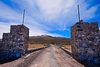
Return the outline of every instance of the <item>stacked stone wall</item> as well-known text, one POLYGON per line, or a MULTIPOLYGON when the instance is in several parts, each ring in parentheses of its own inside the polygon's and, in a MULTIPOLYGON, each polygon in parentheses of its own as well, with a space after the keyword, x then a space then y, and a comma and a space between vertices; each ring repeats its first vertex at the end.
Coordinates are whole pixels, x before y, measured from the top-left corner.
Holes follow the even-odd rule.
POLYGON ((27 26, 21 25, 11 25, 10 29, 10 33, 3 33, 2 44, 2 49, 1 47, 2 51, 1 50, 0 55, 1 53, 0 60, 9 59, 7 58, 21 57, 23 55, 24 55, 28 48, 29 34, 29 28, 25 27, 27 26))
POLYGON ((71 28, 71 42, 72 56, 76 59, 84 62, 91 63, 95 65, 96 64, 100 64, 100 33, 98 25, 98 22, 78 22, 73 26, 71 28))

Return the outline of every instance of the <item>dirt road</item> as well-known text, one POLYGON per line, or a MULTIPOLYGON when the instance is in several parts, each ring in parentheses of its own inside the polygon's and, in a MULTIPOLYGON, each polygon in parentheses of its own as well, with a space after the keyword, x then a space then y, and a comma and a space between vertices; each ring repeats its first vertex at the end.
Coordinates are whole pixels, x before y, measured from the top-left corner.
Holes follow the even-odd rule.
POLYGON ((34 60, 29 67, 85 67, 79 63, 72 58, 71 56, 66 53, 60 48, 57 46, 51 45, 51 47, 47 48, 34 60))
POLYGON ((27 55, 20 58, 14 61, 3 64, 0 65, 0 67, 84 67, 84 66, 72 58, 69 54, 64 51, 59 47, 57 46, 51 45, 50 47, 37 51, 34 52, 34 51, 28 54, 27 55))

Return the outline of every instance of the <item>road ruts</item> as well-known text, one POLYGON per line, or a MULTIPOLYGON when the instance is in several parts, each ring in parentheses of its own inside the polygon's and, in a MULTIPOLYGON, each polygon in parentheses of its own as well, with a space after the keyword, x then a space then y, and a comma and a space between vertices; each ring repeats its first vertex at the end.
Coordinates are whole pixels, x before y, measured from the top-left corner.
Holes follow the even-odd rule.
POLYGON ((62 49, 57 46, 51 45, 51 47, 47 48, 34 60, 29 67, 84 67, 84 66, 75 60, 69 55, 62 50, 62 49))

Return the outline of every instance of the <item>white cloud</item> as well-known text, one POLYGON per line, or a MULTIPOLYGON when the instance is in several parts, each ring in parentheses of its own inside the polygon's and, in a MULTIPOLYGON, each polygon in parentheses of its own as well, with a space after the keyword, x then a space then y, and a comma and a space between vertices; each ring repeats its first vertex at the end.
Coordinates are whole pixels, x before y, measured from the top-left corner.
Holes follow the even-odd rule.
MULTIPOLYGON (((53 33, 53 34, 43 30, 39 29, 36 27, 34 27, 30 25, 25 25, 30 29, 29 32, 29 36, 36 36, 44 34, 49 35, 55 36, 58 37, 56 36, 63 37, 65 37, 56 33, 53 33)), ((10 23, 0 22, 0 32, 1 30, 0 35, 0 40, 2 37, 3 33, 10 33, 10 25, 18 25, 15 23, 10 23)))
POLYGON ((78 18, 77 11, 75 15, 72 14, 74 13, 76 9, 78 4, 80 5, 80 9, 81 19, 85 20, 85 21, 94 17, 95 17, 95 12, 97 8, 97 6, 94 6, 88 9, 87 9, 89 6, 90 5, 83 0, 78 1, 80 0, 36 0, 36 2, 43 16, 43 20, 44 18, 46 22, 49 22, 47 23, 51 25, 57 30, 58 29, 59 31, 59 28, 63 30, 64 29, 68 26, 69 26, 78 21, 78 18))
POLYGON ((16 23, 10 23, 0 22, 0 40, 2 37, 3 33, 9 33, 10 31, 10 25, 16 25, 16 23))
POLYGON ((49 31, 53 31, 58 30, 62 31, 65 30, 70 30, 66 28, 69 26, 71 26, 78 21, 78 19, 77 12, 76 12, 75 11, 77 7, 78 3, 80 6, 80 10, 81 18, 86 21, 87 20, 92 18, 95 17, 95 13, 97 9, 97 6, 95 6, 88 8, 89 6, 89 4, 84 1, 86 0, 19 0, 21 1, 15 0, 9 0, 13 2, 11 3, 17 3, 17 7, 20 7, 18 8, 12 8, 9 6, 1 2, 0 3, 0 19, 3 19, 0 21, 3 21, 1 25, 0 26, 1 29, 4 28, 4 30, 1 30, 0 36, 3 31, 7 32, 8 29, 11 23, 12 25, 12 23, 21 24, 22 22, 22 13, 23 11, 21 10, 25 9, 26 10, 25 17, 25 25, 30 28, 30 34, 31 36, 44 34, 50 34, 56 36, 56 35, 59 36, 63 36, 55 33, 49 33, 49 31), (76 13, 75 14, 73 14, 74 12, 76 13), (3 24, 7 23, 6 25, 3 24), (8 24, 8 27, 7 25, 8 24))
POLYGON ((95 11, 97 10, 97 6, 94 6, 88 9, 87 9, 86 5, 83 10, 81 7, 81 15, 82 19, 86 21, 87 20, 92 18, 95 17, 95 11))
POLYGON ((7 20, 11 21, 9 20, 14 21, 15 20, 20 21, 21 15, 22 14, 19 14, 15 11, 6 5, 1 2, 0 3, 0 18, 3 20, 7 20))
POLYGON ((64 5, 60 4, 64 2, 61 0, 36 0, 37 4, 38 5, 40 9, 43 14, 44 18, 46 18, 48 20, 54 19, 58 16, 62 9, 62 6, 64 5))

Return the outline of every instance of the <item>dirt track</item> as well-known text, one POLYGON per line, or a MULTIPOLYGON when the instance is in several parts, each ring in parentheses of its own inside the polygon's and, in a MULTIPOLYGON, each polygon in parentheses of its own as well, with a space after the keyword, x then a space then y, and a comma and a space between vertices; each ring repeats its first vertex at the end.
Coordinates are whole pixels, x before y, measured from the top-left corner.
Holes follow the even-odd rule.
POLYGON ((57 46, 51 45, 50 47, 34 52, 30 53, 23 57, 11 62, 3 64, 0 65, 0 67, 84 67, 84 66, 72 58, 69 54, 64 51, 59 47, 57 46))
POLYGON ((66 54, 62 49, 57 46, 51 45, 51 47, 47 48, 34 60, 29 67, 85 67, 73 59, 70 55, 66 54))

